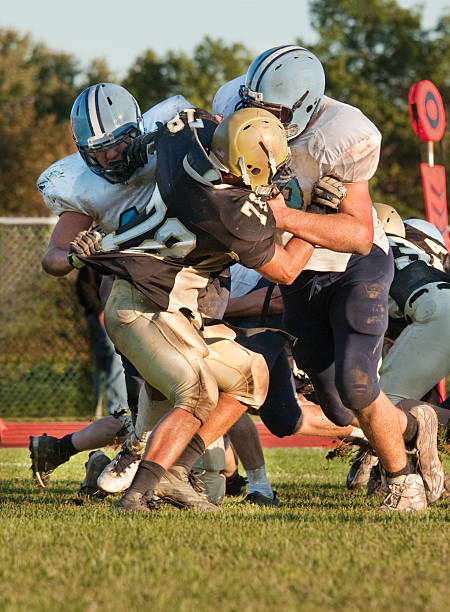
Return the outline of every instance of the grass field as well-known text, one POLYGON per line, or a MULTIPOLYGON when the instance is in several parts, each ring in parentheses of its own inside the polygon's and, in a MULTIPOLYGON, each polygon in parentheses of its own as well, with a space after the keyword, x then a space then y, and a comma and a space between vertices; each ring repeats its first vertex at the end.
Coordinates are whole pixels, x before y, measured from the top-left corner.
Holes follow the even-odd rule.
POLYGON ((113 498, 78 505, 74 502, 88 453, 82 453, 56 471, 47 490, 36 489, 30 477, 28 453, 25 449, 0 449, 0 611, 44 610, 91 611, 129 610, 177 611, 320 611, 324 610, 377 612, 381 610, 436 611, 449 609, 449 538, 450 502, 441 501, 426 512, 402 515, 380 512, 378 499, 369 499, 362 493, 350 494, 342 486, 348 466, 342 461, 326 462, 324 450, 304 449, 266 449, 268 473, 284 504, 279 508, 258 508, 240 504, 238 499, 226 500, 218 514, 200 514, 168 508, 155 515, 124 515, 112 511, 113 498))

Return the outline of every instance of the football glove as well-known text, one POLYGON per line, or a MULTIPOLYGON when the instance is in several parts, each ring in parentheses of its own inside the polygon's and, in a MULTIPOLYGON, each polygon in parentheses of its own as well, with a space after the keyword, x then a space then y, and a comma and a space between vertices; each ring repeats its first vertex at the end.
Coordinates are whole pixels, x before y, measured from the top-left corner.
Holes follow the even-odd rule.
POLYGON ((339 206, 341 202, 346 196, 346 187, 340 180, 332 176, 324 176, 315 184, 311 197, 311 202, 306 211, 318 214, 330 214, 338 212, 339 206))
POLYGON ((79 270, 85 264, 79 257, 86 257, 101 252, 101 247, 102 233, 98 229, 100 228, 92 228, 94 229, 80 231, 71 243, 68 256, 68 260, 71 266, 79 270))
POLYGON ((125 163, 134 168, 144 167, 148 162, 148 155, 154 153, 155 149, 155 132, 150 132, 139 136, 135 137, 127 146, 124 150, 122 156, 125 163))

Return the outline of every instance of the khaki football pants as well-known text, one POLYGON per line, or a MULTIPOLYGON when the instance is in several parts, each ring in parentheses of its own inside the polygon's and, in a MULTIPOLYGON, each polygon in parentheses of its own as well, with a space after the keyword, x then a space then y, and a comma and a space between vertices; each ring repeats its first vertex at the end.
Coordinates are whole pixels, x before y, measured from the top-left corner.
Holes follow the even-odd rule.
POLYGON ((262 356, 247 349, 234 342, 235 333, 224 325, 209 326, 202 331, 198 330, 195 323, 180 312, 162 311, 126 280, 116 280, 105 308, 105 324, 108 334, 119 351, 129 359, 147 382, 165 396, 173 406, 187 410, 204 423, 217 404, 219 391, 223 391, 244 404, 258 409, 266 397, 269 378, 266 362, 262 356))

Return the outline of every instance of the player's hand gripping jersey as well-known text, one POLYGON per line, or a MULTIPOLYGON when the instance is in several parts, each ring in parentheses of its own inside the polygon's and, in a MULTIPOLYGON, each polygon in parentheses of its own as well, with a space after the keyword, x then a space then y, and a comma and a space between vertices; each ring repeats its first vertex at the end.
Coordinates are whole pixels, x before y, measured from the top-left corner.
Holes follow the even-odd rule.
POLYGON ((272 259, 275 249, 274 233, 275 223, 269 207, 248 188, 222 184, 219 172, 212 168, 205 153, 209 148, 213 132, 217 125, 206 112, 189 109, 156 130, 154 141, 155 153, 149 158, 156 158, 156 185, 151 198, 144 211, 102 239, 102 253, 88 257, 84 261, 102 273, 115 275, 130 282, 163 310, 176 311, 183 307, 197 312, 199 293, 205 288, 212 277, 237 260, 248 268, 259 268, 272 259))

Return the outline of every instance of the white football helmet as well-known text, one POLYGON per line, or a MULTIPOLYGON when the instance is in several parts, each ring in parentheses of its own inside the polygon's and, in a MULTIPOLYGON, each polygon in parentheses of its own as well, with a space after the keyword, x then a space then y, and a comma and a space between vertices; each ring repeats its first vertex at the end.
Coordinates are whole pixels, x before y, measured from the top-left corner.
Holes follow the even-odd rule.
POLYGON ((126 181, 134 171, 135 167, 130 167, 122 161, 116 162, 105 168, 98 163, 95 157, 95 153, 102 151, 118 144, 128 137, 132 138, 143 133, 143 125, 140 109, 134 97, 125 89, 117 84, 109 83, 100 83, 89 87, 79 94, 73 105, 70 118, 73 136, 75 142, 82 157, 91 171, 112 183, 121 183, 126 181))
POLYGON ((253 61, 248 70, 245 85, 240 88, 240 94, 243 106, 255 106, 264 108, 277 116, 286 127, 288 139, 293 138, 303 132, 318 109, 324 92, 325 84, 325 77, 322 64, 313 53, 302 47, 291 45, 285 45, 264 51, 253 61))

